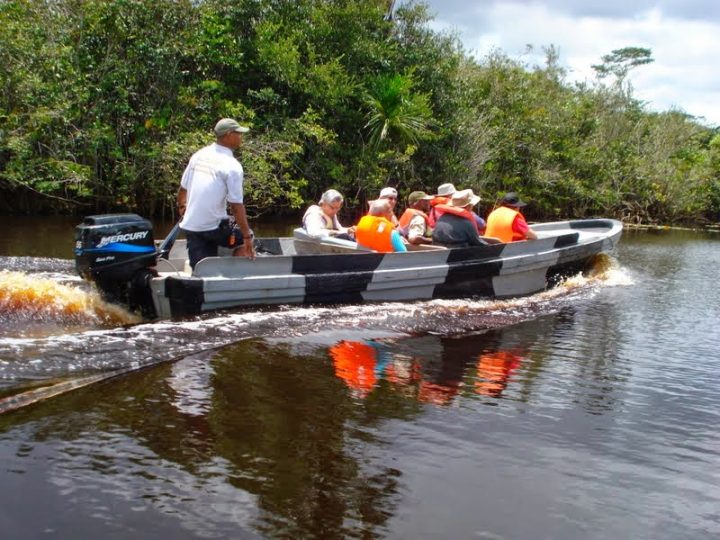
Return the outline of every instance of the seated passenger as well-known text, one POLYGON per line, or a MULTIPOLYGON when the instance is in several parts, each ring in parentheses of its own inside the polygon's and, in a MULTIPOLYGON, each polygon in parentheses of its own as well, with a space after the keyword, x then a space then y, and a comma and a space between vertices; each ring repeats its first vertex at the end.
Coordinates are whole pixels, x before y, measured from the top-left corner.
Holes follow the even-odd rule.
POLYGON ((399 221, 395 214, 395 209, 397 202, 398 197, 398 193, 396 189, 391 187, 385 187, 380 191, 379 199, 387 200, 390 205, 391 217, 388 219, 393 223, 394 227, 398 227, 399 221))
POLYGON ((407 250, 398 231, 394 227, 390 219, 392 212, 391 206, 387 200, 383 199, 378 199, 370 203, 370 210, 368 215, 362 217, 357 225, 355 234, 358 244, 376 251, 385 253, 390 252, 405 252, 407 250))
POLYGON ((456 191, 452 196, 449 205, 436 205, 438 209, 442 211, 433 231, 432 239, 434 244, 450 248, 477 246, 487 244, 480 237, 472 208, 480 201, 480 197, 474 194, 470 188, 462 191, 456 191))
POLYGON ((439 205, 448 205, 450 202, 451 196, 457 191, 455 187, 452 183, 445 183, 438 186, 436 194, 430 202, 431 209, 428 214, 430 228, 434 227, 440 215, 435 207, 439 205))
POLYGON ((513 192, 508 192, 500 202, 501 206, 489 213, 485 235, 497 238, 505 243, 529 239, 533 240, 538 238, 536 233, 530 228, 520 210, 526 203, 519 199, 518 195, 513 192))
POLYGON ((347 228, 342 226, 338 220, 337 215, 343 204, 343 197, 337 190, 331 189, 323 193, 318 204, 310 206, 305 213, 302 221, 303 227, 311 237, 320 238, 326 236, 330 236, 347 240, 354 240, 354 227, 347 228))
POLYGON ((398 229, 401 235, 407 238, 409 243, 415 245, 432 243, 431 234, 432 231, 429 226, 429 220, 428 213, 430 209, 430 201, 434 198, 422 191, 414 191, 408 197, 408 207, 400 218, 398 229))
MULTIPOLYGON (((431 209, 428 215, 429 219, 429 227, 434 227, 441 214, 441 210, 437 207, 440 205, 449 205, 452 195, 457 191, 455 187, 451 182, 439 185, 438 192, 430 202, 431 209)), ((484 234, 484 230, 486 226, 485 220, 476 213, 473 212, 479 234, 484 234)))

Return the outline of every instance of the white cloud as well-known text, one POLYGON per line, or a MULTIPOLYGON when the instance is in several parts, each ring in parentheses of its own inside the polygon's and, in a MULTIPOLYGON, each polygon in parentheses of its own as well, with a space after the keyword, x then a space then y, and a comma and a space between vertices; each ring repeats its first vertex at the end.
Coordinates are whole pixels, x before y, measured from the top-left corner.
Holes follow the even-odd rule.
POLYGON ((651 48, 654 63, 636 68, 630 74, 636 97, 648 103, 648 107, 655 110, 679 109, 706 120, 710 125, 720 125, 720 71, 715 68, 716 60, 720 55, 720 23, 717 2, 633 2, 568 2, 561 0, 538 2, 466 2, 432 0, 427 2, 437 17, 431 26, 438 30, 453 30, 458 32, 467 50, 480 59, 495 48, 530 63, 543 63, 542 47, 552 45, 559 49, 561 65, 568 69, 568 80, 593 80, 594 74, 591 65, 601 63, 601 57, 615 49, 631 46, 651 48), (525 55, 527 43, 535 47, 534 56, 525 55), (698 17, 705 6, 708 18, 704 21, 698 17), (683 7, 687 7, 687 15, 683 14, 683 7))

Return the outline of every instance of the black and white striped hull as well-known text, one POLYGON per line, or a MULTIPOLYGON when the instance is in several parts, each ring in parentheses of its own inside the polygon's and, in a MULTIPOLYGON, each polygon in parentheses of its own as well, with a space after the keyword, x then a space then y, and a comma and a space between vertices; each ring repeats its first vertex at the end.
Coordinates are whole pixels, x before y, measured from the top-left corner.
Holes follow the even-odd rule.
POLYGON ((622 225, 616 220, 594 219, 532 225, 539 236, 538 240, 467 248, 383 254, 368 252, 302 255, 295 254, 292 238, 262 239, 266 250, 283 255, 260 256, 252 261, 237 257, 218 257, 201 260, 192 276, 179 272, 165 272, 151 281, 158 317, 165 318, 199 314, 204 312, 247 305, 352 303, 423 300, 439 298, 508 297, 528 295, 545 289, 555 275, 580 271, 594 255, 612 250, 621 235, 622 225))

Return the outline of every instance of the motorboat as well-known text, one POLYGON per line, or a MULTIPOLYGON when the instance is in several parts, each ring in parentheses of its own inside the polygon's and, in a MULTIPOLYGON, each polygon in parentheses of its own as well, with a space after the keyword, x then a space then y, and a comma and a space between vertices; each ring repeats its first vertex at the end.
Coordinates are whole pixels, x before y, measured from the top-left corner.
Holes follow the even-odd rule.
POLYGON ((257 255, 254 260, 233 256, 230 250, 221 250, 219 256, 202 259, 191 271, 184 239, 167 238, 162 244, 154 241, 150 222, 135 214, 110 214, 88 217, 76 229, 75 264, 81 276, 96 283, 105 296, 140 311, 147 317, 164 319, 198 315, 212 311, 250 306, 293 304, 347 304, 367 302, 404 302, 442 298, 505 298, 529 295, 547 289, 562 277, 583 271, 598 254, 612 251, 622 235, 622 223, 612 219, 586 219, 532 224, 539 239, 452 249, 432 245, 408 246, 409 252, 378 253, 350 241, 327 237, 312 237, 302 229, 293 230, 293 236, 257 238, 255 244, 257 255))

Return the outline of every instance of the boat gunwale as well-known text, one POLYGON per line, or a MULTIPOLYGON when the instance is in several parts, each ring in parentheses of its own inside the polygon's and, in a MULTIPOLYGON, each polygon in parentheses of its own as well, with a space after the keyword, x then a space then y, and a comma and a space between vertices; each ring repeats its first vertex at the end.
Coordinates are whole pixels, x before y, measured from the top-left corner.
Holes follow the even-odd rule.
MULTIPOLYGON (((253 260, 227 255, 206 258, 198 264, 200 272, 191 274, 178 270, 161 271, 153 280, 162 280, 168 277, 196 280, 234 279, 273 275, 262 272, 269 266, 296 260, 314 261, 317 271, 307 268, 301 274, 306 275, 332 274, 363 271, 349 268, 322 271, 322 260, 342 260, 346 259, 357 260, 370 260, 385 259, 389 262, 397 263, 411 259, 427 259, 427 265, 408 264, 407 269, 440 265, 462 266, 499 261, 513 261, 529 257, 543 259, 557 252, 571 251, 576 248, 612 239, 622 231, 622 223, 616 220, 605 218, 592 218, 590 219, 551 222, 533 225, 540 232, 551 232, 554 225, 571 225, 558 230, 559 234, 552 234, 535 240, 438 250, 423 250, 393 253, 384 253, 363 251, 336 253, 282 254, 260 255, 253 260), (239 270, 243 269, 258 268, 258 272, 246 272, 233 275, 225 275, 221 272, 208 271, 218 264, 225 266, 231 265, 239 270), (577 236, 574 242, 558 246, 558 242, 573 235, 577 236), (583 229, 595 229, 603 231, 597 233, 581 234, 583 229), (554 245, 547 245, 538 250, 532 249, 540 243, 547 244, 552 240, 554 245)), ((294 237, 258 237, 259 241, 293 241, 294 237)), ((403 264, 394 267, 388 263, 387 270, 402 270, 403 264)), ((286 274, 273 274, 278 276, 286 274)))

